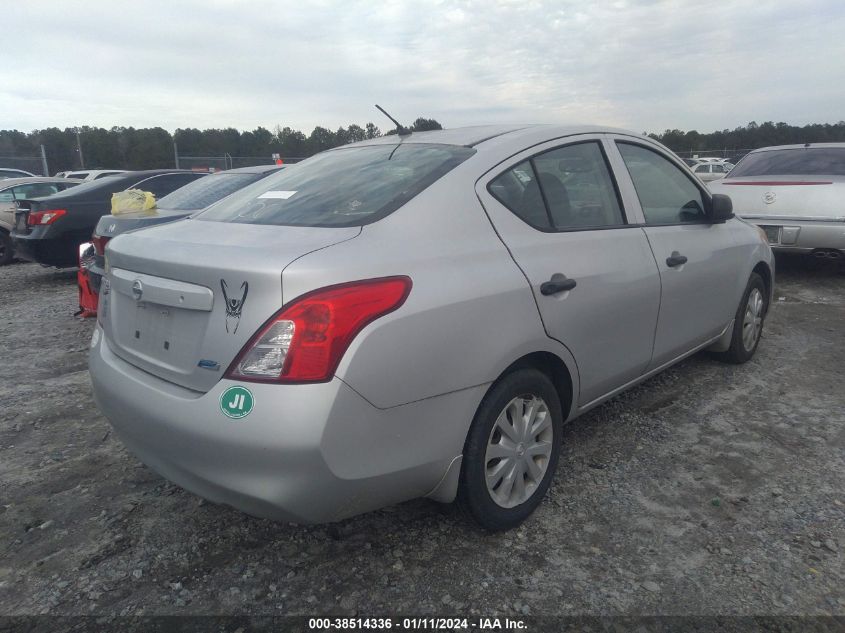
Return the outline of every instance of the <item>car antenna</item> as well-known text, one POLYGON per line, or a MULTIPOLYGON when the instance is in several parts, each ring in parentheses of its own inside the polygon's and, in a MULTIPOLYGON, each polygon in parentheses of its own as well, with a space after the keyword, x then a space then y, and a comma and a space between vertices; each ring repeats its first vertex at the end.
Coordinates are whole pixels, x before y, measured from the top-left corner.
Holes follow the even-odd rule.
POLYGON ((380 111, 396 125, 397 133, 400 136, 409 136, 412 132, 411 130, 403 126, 385 110, 379 105, 375 103, 375 107, 380 111))

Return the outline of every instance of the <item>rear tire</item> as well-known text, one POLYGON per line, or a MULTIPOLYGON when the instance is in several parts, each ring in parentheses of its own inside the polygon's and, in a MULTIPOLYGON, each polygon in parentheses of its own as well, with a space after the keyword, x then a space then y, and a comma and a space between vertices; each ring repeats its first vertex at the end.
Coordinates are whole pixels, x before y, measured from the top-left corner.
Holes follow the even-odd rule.
POLYGON ((486 530, 494 531, 508 530, 522 523, 540 504, 550 485, 559 459, 563 416, 557 391, 548 376, 536 369, 521 369, 507 375, 494 384, 483 400, 472 423, 465 445, 458 496, 458 502, 467 514, 486 530))
POLYGON ((13 243, 10 235, 0 230, 0 266, 9 264, 13 259, 14 254, 13 249, 13 243))
POLYGON ((735 316, 731 343, 728 350, 716 355, 719 360, 734 364, 743 364, 752 358, 758 346, 762 333, 764 321, 768 308, 768 299, 765 284, 761 276, 756 273, 752 273, 735 316))

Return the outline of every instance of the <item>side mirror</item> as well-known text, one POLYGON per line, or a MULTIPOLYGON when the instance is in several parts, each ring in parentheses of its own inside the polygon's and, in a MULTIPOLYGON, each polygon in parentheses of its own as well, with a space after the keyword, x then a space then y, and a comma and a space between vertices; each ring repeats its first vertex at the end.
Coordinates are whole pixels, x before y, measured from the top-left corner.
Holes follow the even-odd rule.
POLYGON ((714 194, 712 197, 712 205, 711 218, 713 223, 724 223, 728 220, 734 217, 732 202, 729 196, 722 194, 714 194))

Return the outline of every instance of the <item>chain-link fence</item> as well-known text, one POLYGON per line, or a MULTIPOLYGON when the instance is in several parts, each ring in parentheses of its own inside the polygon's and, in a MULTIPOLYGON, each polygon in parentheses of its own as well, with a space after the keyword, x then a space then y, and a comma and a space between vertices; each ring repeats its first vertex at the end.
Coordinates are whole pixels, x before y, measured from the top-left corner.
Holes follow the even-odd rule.
MULTIPOLYGON (((181 169, 189 169, 197 171, 219 171, 236 168, 273 164, 277 161, 273 156, 233 156, 227 153, 216 156, 196 156, 179 154, 177 150, 174 154, 175 166, 181 169)), ((294 163, 304 159, 304 157, 280 157, 284 164, 294 163)))
POLYGON ((712 157, 725 159, 734 164, 753 149, 748 148, 722 148, 720 149, 706 149, 700 150, 678 151, 674 153, 683 158, 705 158, 712 157))

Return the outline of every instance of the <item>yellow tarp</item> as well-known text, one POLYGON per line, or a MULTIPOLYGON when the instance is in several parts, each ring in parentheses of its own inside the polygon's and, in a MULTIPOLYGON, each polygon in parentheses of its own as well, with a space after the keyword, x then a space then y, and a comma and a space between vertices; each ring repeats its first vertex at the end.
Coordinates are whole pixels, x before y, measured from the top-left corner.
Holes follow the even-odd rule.
POLYGON ((155 196, 151 193, 137 189, 131 189, 112 194, 111 203, 111 215, 117 215, 150 211, 155 208, 156 204, 155 196))

